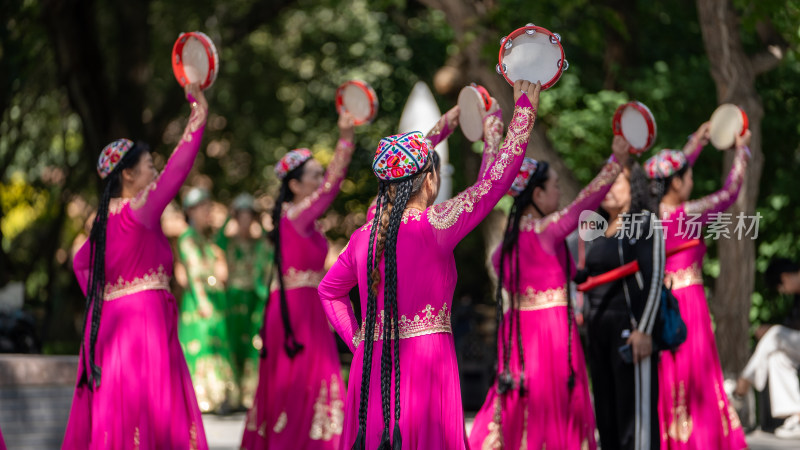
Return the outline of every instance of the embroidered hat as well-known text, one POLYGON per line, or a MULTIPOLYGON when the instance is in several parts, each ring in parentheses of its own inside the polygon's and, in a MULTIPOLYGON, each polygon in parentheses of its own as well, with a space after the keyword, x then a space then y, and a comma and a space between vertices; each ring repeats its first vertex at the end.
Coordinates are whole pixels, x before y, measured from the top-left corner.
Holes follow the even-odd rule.
POLYGON ((511 187, 508 192, 508 195, 515 197, 524 191, 528 183, 528 182, 539 166, 537 160, 527 157, 525 157, 518 173, 513 182, 511 187))
POLYGON ((682 151, 667 149, 663 149, 645 162, 644 167, 647 174, 650 179, 664 179, 673 175, 685 167, 689 163, 685 155, 682 151))
POLYGON ((298 148, 290 151, 279 160, 275 167, 275 173, 279 181, 281 181, 285 178, 287 174, 301 165, 312 157, 312 152, 306 148, 298 148))
POLYGON ((135 144, 129 139, 119 139, 110 143, 103 148, 97 163, 97 170, 101 179, 105 179, 117 166, 122 159, 135 144))
POLYGON ((204 188, 200 187, 192 187, 183 198, 183 209, 186 210, 198 205, 210 199, 210 195, 208 190, 204 188))
POLYGON ((415 131, 386 137, 380 140, 373 162, 373 171, 378 178, 385 181, 394 181, 404 179, 417 173, 424 168, 428 160, 429 155, 433 150, 421 131, 415 131))
POLYGON ((251 211, 255 211, 255 200, 253 196, 247 193, 242 193, 235 197, 232 203, 232 207, 234 211, 243 211, 247 210, 251 211))

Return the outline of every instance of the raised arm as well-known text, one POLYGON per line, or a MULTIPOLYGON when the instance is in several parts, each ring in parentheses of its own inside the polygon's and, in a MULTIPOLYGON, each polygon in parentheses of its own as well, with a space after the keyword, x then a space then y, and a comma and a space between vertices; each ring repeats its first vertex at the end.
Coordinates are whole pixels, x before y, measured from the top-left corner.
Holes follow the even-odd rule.
POLYGON ((629 146, 621 136, 615 136, 612 146, 614 152, 603 167, 598 175, 581 191, 573 202, 561 210, 548 215, 543 219, 537 220, 535 224, 535 231, 540 234, 542 238, 550 239, 554 242, 561 242, 578 227, 581 212, 585 210, 596 210, 622 170, 622 165, 628 157, 628 150, 629 146))
POLYGON ((534 123, 541 84, 534 85, 524 81, 518 81, 514 86, 516 103, 505 141, 494 162, 477 182, 455 197, 445 202, 429 207, 426 211, 426 219, 430 223, 438 241, 441 245, 452 248, 477 225, 481 222, 510 187, 522 163, 527 146, 530 133, 534 123))
POLYGON ((697 131, 690 136, 682 151, 686 156, 689 166, 693 166, 695 163, 704 147, 709 143, 709 122, 705 122, 699 127, 697 131))
POLYGON ((459 113, 458 106, 454 106, 443 115, 432 129, 428 133, 426 137, 430 142, 432 148, 436 146, 449 137, 458 125, 458 119, 459 113))
POLYGON ((318 291, 321 302, 329 321, 342 339, 348 346, 351 352, 355 352, 355 344, 353 340, 358 325, 349 297, 349 292, 357 283, 357 267, 349 243, 320 283, 318 291))
POLYGON ((208 113, 208 106, 201 90, 195 85, 187 85, 187 98, 191 103, 192 112, 181 139, 177 145, 160 175, 138 195, 131 203, 131 208, 135 219, 143 225, 151 229, 160 226, 160 218, 167 205, 177 194, 188 175, 192 167, 200 146, 208 113))
POLYGON ((483 127, 484 131, 483 135, 484 149, 481 165, 478 177, 480 179, 485 176, 485 172, 493 165, 496 157, 499 152, 500 146, 503 136, 502 111, 498 109, 484 118, 483 127))
POLYGON ((354 146, 353 142, 354 136, 352 116, 346 113, 341 115, 339 120, 340 136, 336 148, 334 156, 327 169, 323 180, 319 188, 310 195, 290 208, 287 212, 287 216, 297 230, 303 233, 310 233, 313 229, 314 223, 329 207, 338 193, 344 179, 354 151, 354 146))
POLYGON ((684 208, 687 214, 691 216, 700 216, 696 220, 702 223, 708 223, 712 214, 724 211, 733 204, 738 196, 741 189, 750 154, 749 148, 743 143, 737 146, 733 163, 722 189, 716 192, 696 200, 684 202, 684 208))

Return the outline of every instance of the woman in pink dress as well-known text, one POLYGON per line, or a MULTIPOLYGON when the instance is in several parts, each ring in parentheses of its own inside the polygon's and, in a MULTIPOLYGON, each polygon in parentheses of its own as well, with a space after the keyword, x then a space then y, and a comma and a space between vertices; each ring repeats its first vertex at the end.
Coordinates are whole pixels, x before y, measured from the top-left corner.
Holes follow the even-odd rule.
POLYGON ((613 144, 614 153, 595 178, 568 207, 558 210, 559 197, 558 174, 545 162, 526 158, 509 193, 514 199, 502 242, 493 255, 494 266, 511 298, 508 312, 504 315, 502 288, 497 288, 498 340, 497 379, 476 417, 470 437, 470 447, 474 449, 519 448, 595 449, 595 423, 584 356, 568 295, 568 279, 574 275, 574 266, 570 261, 565 238, 578 227, 581 212, 597 208, 614 182, 628 156, 628 146, 622 137, 615 137, 613 144))
POLYGON ((77 384, 62 448, 78 450, 136 448, 145 449, 168 448, 207 449, 202 420, 186 362, 177 335, 178 308, 170 290, 173 262, 170 245, 160 226, 161 215, 167 205, 175 196, 189 173, 199 149, 207 115, 207 104, 203 94, 195 84, 187 87, 187 97, 192 105, 192 112, 182 137, 160 176, 153 165, 153 159, 146 144, 120 139, 105 147, 98 162, 98 172, 105 181, 105 187, 89 239, 75 255, 74 270, 79 283, 87 298, 87 316, 77 375, 77 384))
MULTIPOLYGON (((737 137, 734 162, 722 189, 698 200, 689 200, 693 185, 692 167, 703 147, 708 141, 708 123, 699 128, 682 151, 663 150, 646 162, 645 168, 660 199, 660 210, 666 242, 666 251, 693 240, 700 240, 699 245, 678 252, 666 259, 665 284, 670 287, 678 301, 682 317, 687 327, 687 340, 674 352, 662 351, 659 366, 659 414, 662 448, 677 449, 741 449, 747 447, 739 418, 729 402, 723 387, 723 377, 703 284, 702 266, 706 248, 701 236, 701 226, 717 221, 722 213, 735 201, 741 188, 749 156, 749 129, 744 137, 737 137)), ((736 217, 729 221, 736 224, 736 217)))
POLYGON ((345 422, 340 449, 363 449, 450 450, 467 448, 456 358, 450 322, 451 303, 457 277, 453 249, 491 210, 509 188, 521 165, 534 119, 541 86, 518 80, 514 87, 516 106, 504 146, 498 150, 488 147, 484 157, 486 169, 475 184, 454 198, 431 207, 437 193, 437 174, 433 168, 433 149, 418 131, 381 139, 373 164, 373 170, 380 181, 375 219, 354 232, 345 249, 319 286, 319 293, 329 320, 354 353, 345 405, 345 422), (360 329, 348 296, 349 291, 358 284, 363 314, 360 329))
POLYGON ((276 164, 275 172, 282 185, 272 214, 274 229, 269 235, 274 246, 276 275, 272 282, 271 291, 264 314, 262 358, 259 365, 259 380, 252 408, 248 412, 241 448, 245 450, 276 449, 337 449, 342 431, 344 386, 341 377, 339 357, 334 336, 329 327, 317 293, 317 287, 324 274, 324 264, 328 249, 327 238, 317 229, 316 221, 326 211, 337 195, 352 157, 354 132, 352 115, 344 113, 339 120, 340 137, 333 158, 326 172, 308 149, 291 150, 276 164))

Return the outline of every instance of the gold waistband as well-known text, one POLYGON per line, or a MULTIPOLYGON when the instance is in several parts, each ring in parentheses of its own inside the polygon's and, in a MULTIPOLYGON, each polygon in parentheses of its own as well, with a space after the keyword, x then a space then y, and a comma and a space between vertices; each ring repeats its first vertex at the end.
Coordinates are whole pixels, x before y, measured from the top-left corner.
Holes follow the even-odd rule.
MULTIPOLYGON (((441 309, 436 313, 434 308, 429 304, 411 319, 404 315, 401 316, 398 324, 399 332, 399 339, 405 339, 420 336, 439 333, 452 333, 451 324, 451 315, 447 305, 442 305, 441 309)), ((388 325, 384 320, 384 313, 382 310, 376 319, 374 335, 376 341, 384 339, 384 327, 388 325)), ((364 339, 363 327, 354 334, 353 343, 356 349, 364 339)))
MULTIPOLYGON (((283 276, 284 289, 287 290, 307 287, 308 288, 318 288, 319 285, 325 274, 325 271, 315 271, 311 270, 305 271, 301 271, 294 268, 289 268, 283 276)), ((279 282, 276 276, 274 277, 270 287, 271 291, 279 288, 279 282)))
POLYGON ((676 271, 666 271, 664 280, 665 285, 673 290, 679 289, 694 285, 703 285, 702 271, 698 263, 694 263, 690 266, 676 271))
POLYGON ((546 291, 536 291, 531 286, 525 289, 520 300, 520 311, 533 311, 567 305, 567 298, 566 289, 563 287, 545 290, 546 291))
POLYGON ((151 269, 140 277, 137 277, 130 281, 126 281, 120 276, 115 284, 107 283, 104 290, 104 301, 111 301, 132 294, 148 290, 170 290, 169 284, 171 277, 165 270, 162 264, 156 269, 151 269))

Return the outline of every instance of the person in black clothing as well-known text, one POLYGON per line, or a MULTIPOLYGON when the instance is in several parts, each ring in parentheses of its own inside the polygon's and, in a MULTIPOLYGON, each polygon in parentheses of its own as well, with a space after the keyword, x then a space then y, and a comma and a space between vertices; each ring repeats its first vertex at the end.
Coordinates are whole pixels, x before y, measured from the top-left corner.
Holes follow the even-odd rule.
POLYGON ((788 259, 778 258, 771 262, 765 274, 767 287, 782 294, 794 295, 794 303, 788 316, 781 325, 762 325, 755 334, 759 341, 753 354, 740 376, 735 393, 739 397, 744 396, 752 385, 759 391, 763 390, 769 380, 769 392, 771 415, 777 418, 787 417, 783 424, 775 429, 775 435, 780 438, 789 439, 800 439, 800 384, 798 380, 798 368, 800 364, 800 265, 788 259))
POLYGON ((654 200, 649 193, 646 176, 640 165, 631 158, 602 203, 600 212, 609 222, 604 235, 587 243, 586 268, 583 275, 595 276, 637 260, 640 269, 632 275, 597 287, 587 292, 589 307, 587 319, 588 331, 588 358, 591 370, 596 415, 601 444, 604 449, 658 449, 660 444, 658 413, 657 352, 654 351, 651 337, 659 308, 665 261, 663 236, 654 213, 654 200))

